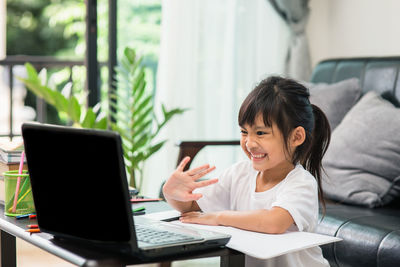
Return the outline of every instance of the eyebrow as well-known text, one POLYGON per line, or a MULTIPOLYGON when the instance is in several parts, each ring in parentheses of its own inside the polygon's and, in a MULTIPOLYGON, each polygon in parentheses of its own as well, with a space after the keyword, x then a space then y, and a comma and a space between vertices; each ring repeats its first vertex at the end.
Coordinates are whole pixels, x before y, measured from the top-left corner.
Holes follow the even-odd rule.
POLYGON ((265 129, 270 129, 273 127, 263 126, 257 126, 253 128, 256 130, 265 129))
MULTIPOLYGON (((253 127, 249 127, 252 128, 255 130, 269 130, 271 129, 272 131, 272 127, 264 126, 257 126, 253 127)), ((247 129, 243 126, 239 126, 243 129, 247 129)))

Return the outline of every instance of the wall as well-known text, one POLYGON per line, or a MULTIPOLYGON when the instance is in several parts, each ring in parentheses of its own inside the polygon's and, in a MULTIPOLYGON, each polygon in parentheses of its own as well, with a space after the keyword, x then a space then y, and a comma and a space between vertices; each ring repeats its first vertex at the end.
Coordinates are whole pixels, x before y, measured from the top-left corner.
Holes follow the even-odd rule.
POLYGON ((340 57, 373 56, 391 56, 395 55, 400 56, 400 1, 394 0, 311 0, 310 5, 311 13, 307 29, 307 33, 309 38, 311 57, 313 66, 322 59, 340 57))

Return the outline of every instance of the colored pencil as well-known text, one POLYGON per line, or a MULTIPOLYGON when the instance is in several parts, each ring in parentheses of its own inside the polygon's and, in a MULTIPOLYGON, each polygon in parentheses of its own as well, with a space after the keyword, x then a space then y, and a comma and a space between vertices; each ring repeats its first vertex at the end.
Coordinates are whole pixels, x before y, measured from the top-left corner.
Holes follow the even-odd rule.
POLYGON ((40 231, 40 229, 36 228, 32 229, 27 229, 26 232, 33 233, 39 233, 40 231))
MULTIPOLYGON (((16 212, 17 202, 19 193, 19 189, 20 185, 21 177, 18 177, 17 180, 16 189, 14 199, 12 211, 14 213, 16 212)), ((18 174, 22 174, 23 167, 24 163, 24 151, 22 151, 20 161, 19 169, 18 174)))

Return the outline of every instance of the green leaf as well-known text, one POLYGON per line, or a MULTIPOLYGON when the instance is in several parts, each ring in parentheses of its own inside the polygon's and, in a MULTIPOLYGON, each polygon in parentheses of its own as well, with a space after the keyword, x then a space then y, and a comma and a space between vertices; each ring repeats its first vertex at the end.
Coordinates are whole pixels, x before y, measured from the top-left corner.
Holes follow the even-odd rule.
POLYGON ((144 92, 141 92, 145 90, 145 73, 143 69, 141 68, 139 73, 135 79, 135 80, 133 83, 133 91, 132 91, 134 99, 138 100, 144 92))
POLYGON ((146 157, 144 153, 143 152, 139 152, 133 159, 133 165, 137 167, 139 166, 139 163, 146 159, 146 157))
POLYGON ((68 113, 71 118, 74 122, 80 122, 81 109, 78 101, 76 97, 74 96, 73 96, 69 99, 68 108, 68 113))
MULTIPOLYGON (((24 83, 30 91, 31 91, 38 96, 42 98, 48 103, 52 105, 55 105, 56 101, 55 100, 54 93, 55 91, 41 84, 40 80, 37 76, 33 76, 29 79, 26 79, 18 77, 18 79, 24 83)), ((35 71, 36 70, 32 69, 29 71, 34 72, 30 75, 35 75, 35 71)))
POLYGON ((117 131, 123 139, 130 141, 130 137, 125 133, 127 132, 118 126, 119 125, 113 124, 112 126, 114 131, 117 131))
POLYGON ((164 104, 161 104, 162 111, 165 118, 167 112, 164 104))
POLYGON ((151 129, 152 121, 151 119, 149 120, 148 121, 143 123, 137 127, 138 128, 134 130, 136 131, 134 132, 132 137, 134 138, 143 133, 144 132, 148 132, 146 133, 151 134, 151 129))
POLYGON ((81 124, 82 127, 87 128, 93 128, 94 124, 95 124, 96 116, 92 109, 93 108, 88 108, 88 110, 87 110, 83 120, 81 124))
POLYGON ((150 116, 153 110, 151 109, 153 108, 151 105, 149 108, 142 113, 141 113, 139 117, 133 122, 132 129, 134 129, 138 127, 142 124, 144 120, 150 116))
POLYGON ((135 108, 136 109, 133 114, 133 117, 136 117, 141 111, 142 113, 144 109, 145 109, 152 99, 152 95, 149 96, 143 100, 144 101, 140 103, 139 101, 138 105, 140 105, 135 108))
POLYGON ((129 157, 132 155, 130 155, 131 151, 131 146, 130 148, 127 144, 123 143, 122 145, 124 153, 129 157))
POLYGON ((133 93, 133 100, 134 98, 136 103, 137 102, 141 101, 142 97, 145 95, 145 87, 146 83, 144 82, 143 82, 136 88, 136 92, 133 93))
POLYGON ((146 134, 143 134, 139 139, 138 141, 134 143, 133 148, 132 146, 131 151, 135 151, 139 149, 138 148, 142 147, 144 145, 149 142, 150 138, 151 137, 146 134))
POLYGON ((36 70, 30 63, 25 63, 25 67, 28 75, 28 79, 27 80, 31 81, 33 83, 41 84, 36 70))
POLYGON ((105 117, 101 118, 102 119, 96 121, 93 128, 100 129, 104 130, 107 129, 107 117, 105 117))
POLYGON ((146 154, 146 158, 145 159, 149 158, 150 156, 160 150, 164 144, 165 144, 167 140, 163 140, 165 141, 162 141, 158 143, 157 144, 150 147, 146 154))
POLYGON ((135 61, 136 57, 136 53, 135 53, 134 49, 127 47, 124 50, 124 54, 126 58, 127 59, 128 59, 131 64, 135 61))
POLYGON ((176 108, 178 109, 173 109, 169 111, 166 111, 164 114, 165 118, 167 121, 173 117, 174 116, 178 114, 180 114, 184 113, 187 109, 182 109, 176 108))
POLYGON ((126 151, 125 149, 123 154, 124 156, 124 161, 126 166, 128 170, 131 170, 133 168, 130 158, 131 158, 130 154, 125 152, 126 151))
POLYGON ((24 83, 29 90, 39 97, 43 98, 44 94, 43 94, 41 89, 41 85, 37 83, 32 80, 25 79, 21 78, 18 78, 20 81, 24 83))
POLYGON ((49 88, 45 86, 40 85, 38 88, 42 91, 43 97, 44 100, 57 108, 56 105, 56 101, 55 92, 57 91, 52 90, 49 88))
POLYGON ((52 91, 55 93, 53 93, 55 100, 55 105, 56 109, 60 112, 68 112, 68 101, 61 93, 57 91, 52 91))

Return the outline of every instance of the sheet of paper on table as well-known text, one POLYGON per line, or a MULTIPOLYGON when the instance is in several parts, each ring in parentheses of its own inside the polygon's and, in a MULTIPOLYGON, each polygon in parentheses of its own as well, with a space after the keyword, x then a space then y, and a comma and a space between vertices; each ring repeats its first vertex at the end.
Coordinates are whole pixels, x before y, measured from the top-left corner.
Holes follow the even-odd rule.
MULTIPOLYGON (((232 237, 226 246, 251 256, 262 259, 266 259, 301 250, 317 246, 334 242, 341 241, 340 238, 308 232, 287 232, 283 234, 266 234, 243 230, 231 227, 217 226, 212 226, 193 224, 184 224, 187 226, 230 234, 232 237)), ((176 217, 181 214, 175 210, 171 210, 143 215, 146 217, 158 220, 163 220, 176 217)), ((173 224, 182 224, 180 221, 172 221, 173 224)))

